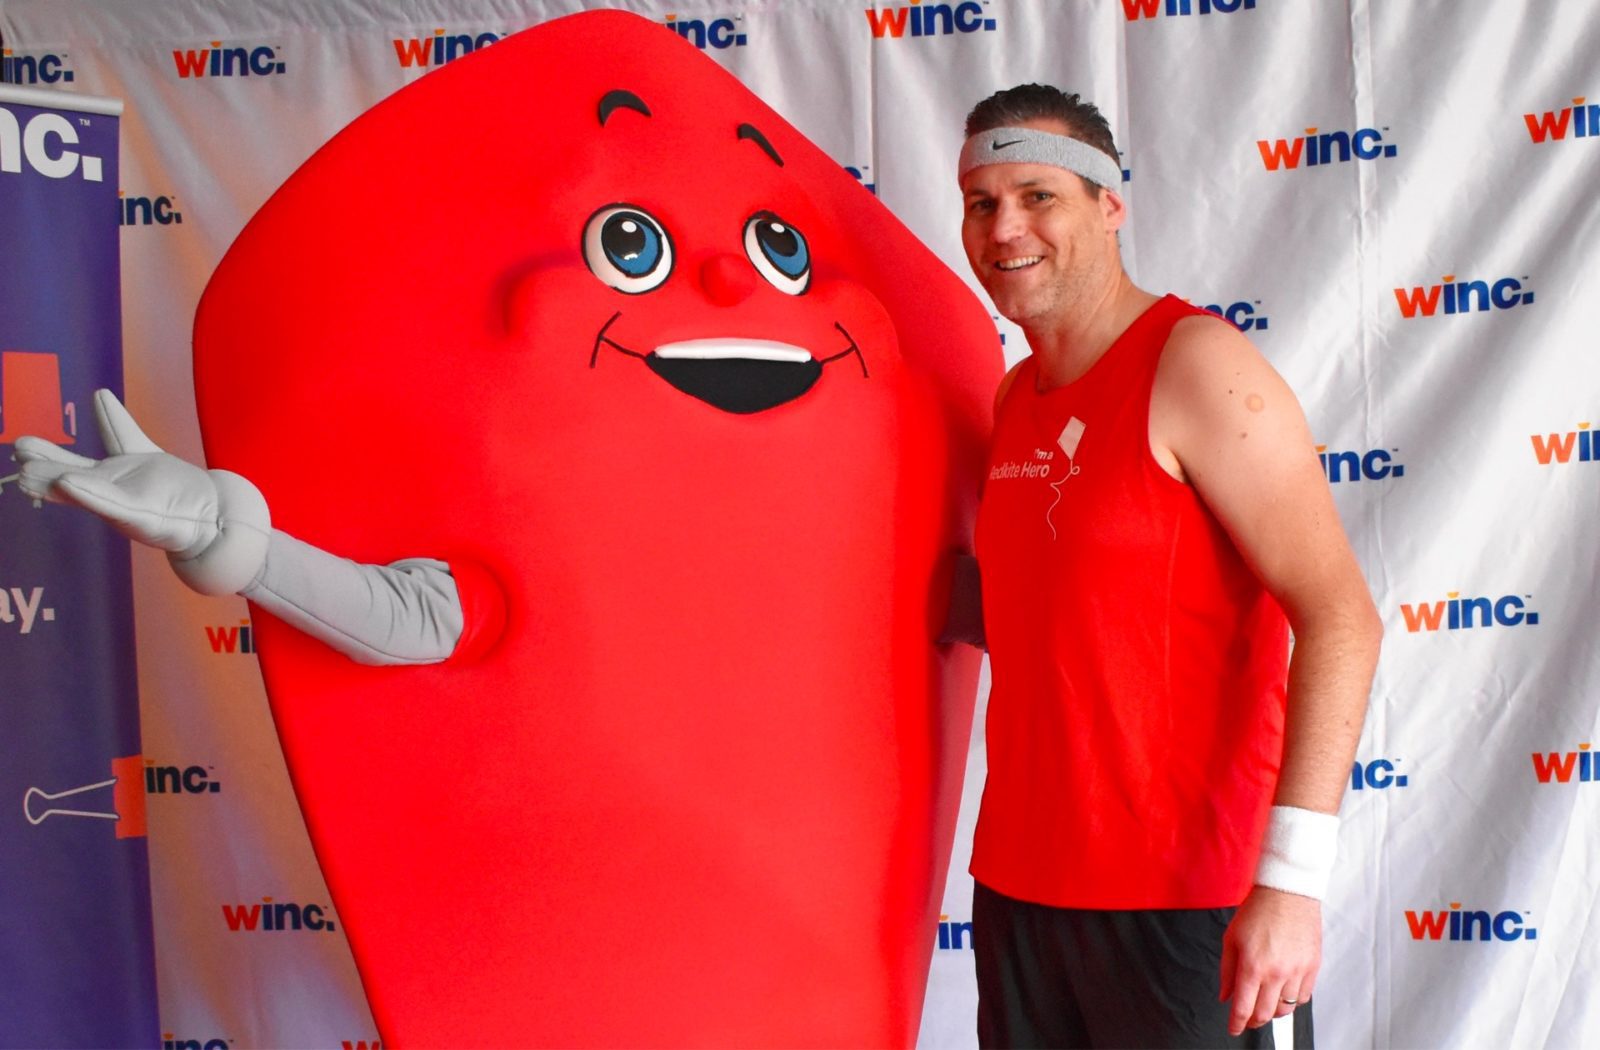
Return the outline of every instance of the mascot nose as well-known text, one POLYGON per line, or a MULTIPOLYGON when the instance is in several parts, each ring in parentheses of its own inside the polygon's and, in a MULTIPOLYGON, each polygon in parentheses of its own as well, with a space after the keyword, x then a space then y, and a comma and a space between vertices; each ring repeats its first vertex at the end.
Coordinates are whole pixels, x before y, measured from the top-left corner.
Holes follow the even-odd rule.
POLYGON ((721 306, 733 306, 745 300, 755 288, 757 276, 746 260, 730 254, 720 254, 707 259, 700 267, 700 282, 707 296, 713 304, 721 306))

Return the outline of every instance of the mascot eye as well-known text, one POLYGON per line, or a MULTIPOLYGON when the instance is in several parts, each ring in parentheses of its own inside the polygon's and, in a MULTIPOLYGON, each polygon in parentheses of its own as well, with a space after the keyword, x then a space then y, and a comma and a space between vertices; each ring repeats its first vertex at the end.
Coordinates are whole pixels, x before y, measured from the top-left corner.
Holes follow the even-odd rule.
POLYGON ((672 244, 661 224, 639 208, 623 205, 614 205, 601 209, 590 218, 585 228, 583 245, 585 260, 592 273, 608 286, 628 294, 639 294, 653 290, 665 281, 673 268, 672 244))
POLYGON ((791 295, 800 295, 808 289, 811 265, 807 241, 801 233, 771 212, 760 212, 747 221, 744 236, 745 250, 752 263, 765 279, 781 291, 791 295))

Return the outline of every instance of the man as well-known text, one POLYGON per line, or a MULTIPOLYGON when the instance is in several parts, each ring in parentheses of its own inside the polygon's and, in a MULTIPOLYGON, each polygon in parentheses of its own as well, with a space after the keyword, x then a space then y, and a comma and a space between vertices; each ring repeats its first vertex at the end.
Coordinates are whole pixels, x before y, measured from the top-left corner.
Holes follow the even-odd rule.
POLYGON ((969 114, 960 167, 967 258, 1001 314, 1021 326, 1033 352, 1003 380, 977 539, 993 684, 987 724, 989 767, 972 860, 980 1042, 987 1046, 1272 1046, 1270 1019, 1295 1013, 1296 1047, 1310 1045, 1310 1000, 1320 961, 1320 903, 1334 856, 1339 802, 1358 740, 1382 628, 1330 498, 1301 408, 1281 378, 1235 328, 1170 296, 1160 298, 1135 286, 1122 268, 1116 233, 1126 218, 1116 149, 1096 107, 1050 87, 1027 85, 992 95, 969 114))

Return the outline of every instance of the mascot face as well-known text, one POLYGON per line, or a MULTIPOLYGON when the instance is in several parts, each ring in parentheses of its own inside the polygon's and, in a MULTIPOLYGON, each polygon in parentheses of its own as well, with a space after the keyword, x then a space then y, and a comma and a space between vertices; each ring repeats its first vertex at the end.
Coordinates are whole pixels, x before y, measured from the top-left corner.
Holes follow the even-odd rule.
MULTIPOLYGON (((589 365, 595 369, 603 352, 635 359, 673 388, 723 410, 744 414, 768 410, 807 394, 830 364, 869 376, 865 357, 850 328, 880 330, 883 308, 862 285, 840 274, 838 266, 816 260, 803 222, 825 243, 819 214, 792 180, 783 178, 783 158, 758 126, 742 122, 719 148, 714 133, 684 158, 688 163, 740 169, 751 198, 767 197, 769 203, 741 217, 736 202, 710 195, 675 201, 658 192, 647 193, 659 215, 640 203, 618 201, 599 206, 583 226, 581 256, 595 282, 629 299, 570 290, 603 314, 615 307, 596 331, 589 365)), ((660 121, 640 96, 619 88, 602 97, 596 114, 604 135, 648 153, 667 136, 682 141, 695 114, 660 121)), ((517 298, 517 328, 536 338, 539 320, 559 308, 553 272, 546 272, 517 298)))
POLYGON ((835 386, 871 379, 873 358, 883 369, 897 355, 894 330, 883 305, 850 269, 855 252, 811 199, 809 188, 757 123, 712 115, 674 90, 655 100, 620 86, 606 91, 567 141, 585 143, 587 156, 557 179, 574 187, 557 198, 539 226, 576 233, 577 249, 561 258, 543 256, 508 296, 508 335, 533 350, 557 340, 570 343, 579 316, 588 322, 580 346, 590 370, 611 376, 620 367, 636 372, 625 382, 596 391, 613 405, 638 393, 641 412, 660 394, 643 377, 722 411, 742 415, 766 412, 805 398, 820 383, 835 386), (593 164, 596 151, 608 159, 603 167, 593 164))
POLYGON ((915 1037, 970 726, 978 654, 933 644, 948 601, 948 560, 968 539, 1001 357, 989 317, 964 286, 843 170, 719 67, 659 25, 614 11, 549 22, 429 74, 357 119, 294 174, 243 231, 209 285, 195 325, 196 385, 208 460, 258 483, 281 529, 339 554, 374 563, 426 555, 451 564, 469 625, 454 659, 430 668, 361 668, 258 613, 258 648, 289 770, 384 1039, 392 1043, 908 1045, 915 1037))

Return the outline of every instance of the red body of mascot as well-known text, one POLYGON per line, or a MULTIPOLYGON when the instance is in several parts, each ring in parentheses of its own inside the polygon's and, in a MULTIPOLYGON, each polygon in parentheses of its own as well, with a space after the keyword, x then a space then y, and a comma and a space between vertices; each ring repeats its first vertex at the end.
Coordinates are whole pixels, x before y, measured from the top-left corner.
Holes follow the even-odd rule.
POLYGON ((950 556, 967 545, 1001 356, 990 320, 967 289, 852 179, 716 64, 655 23, 607 11, 556 20, 430 74, 355 121, 292 176, 243 231, 206 290, 195 331, 197 386, 208 461, 256 481, 285 532, 363 562, 425 555, 450 563, 468 624, 452 659, 431 667, 360 667, 257 610, 260 660, 294 784, 386 1045, 909 1045, 915 1038, 970 727, 979 653, 934 643, 948 600, 950 556))

